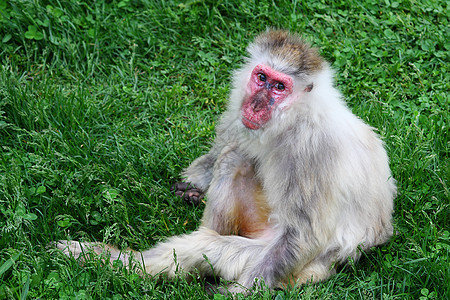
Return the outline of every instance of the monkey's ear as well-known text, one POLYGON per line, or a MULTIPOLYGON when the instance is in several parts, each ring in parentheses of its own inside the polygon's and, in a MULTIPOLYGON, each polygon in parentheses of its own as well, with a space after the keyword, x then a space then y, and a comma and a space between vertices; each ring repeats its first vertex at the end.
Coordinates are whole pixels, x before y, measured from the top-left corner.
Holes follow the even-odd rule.
POLYGON ((309 92, 314 88, 312 87, 314 86, 312 82, 311 84, 307 85, 305 89, 304 90, 305 92, 309 92))

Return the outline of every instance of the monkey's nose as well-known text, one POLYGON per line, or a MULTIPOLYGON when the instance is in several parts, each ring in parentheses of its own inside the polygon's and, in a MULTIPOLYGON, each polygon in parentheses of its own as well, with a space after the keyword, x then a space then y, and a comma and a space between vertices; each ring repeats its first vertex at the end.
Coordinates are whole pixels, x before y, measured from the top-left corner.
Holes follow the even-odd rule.
POLYGON ((265 93, 260 93, 253 99, 252 103, 252 107, 254 112, 258 112, 263 109, 267 104, 270 101, 265 93))
POLYGON ((253 104, 253 108, 254 112, 259 112, 262 108, 263 110, 263 101, 260 99, 258 98, 254 100, 253 104))

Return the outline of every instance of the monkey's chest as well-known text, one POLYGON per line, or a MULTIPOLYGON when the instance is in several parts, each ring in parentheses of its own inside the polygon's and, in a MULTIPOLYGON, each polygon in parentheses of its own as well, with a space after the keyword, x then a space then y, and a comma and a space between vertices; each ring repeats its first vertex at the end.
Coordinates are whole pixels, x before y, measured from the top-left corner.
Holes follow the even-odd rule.
POLYGON ((245 168, 245 170, 241 170, 237 172, 234 178, 234 189, 235 193, 234 210, 235 217, 231 219, 234 221, 234 230, 233 234, 253 238, 261 237, 263 235, 271 228, 268 221, 271 210, 267 202, 262 186, 255 176, 253 168, 245 168))

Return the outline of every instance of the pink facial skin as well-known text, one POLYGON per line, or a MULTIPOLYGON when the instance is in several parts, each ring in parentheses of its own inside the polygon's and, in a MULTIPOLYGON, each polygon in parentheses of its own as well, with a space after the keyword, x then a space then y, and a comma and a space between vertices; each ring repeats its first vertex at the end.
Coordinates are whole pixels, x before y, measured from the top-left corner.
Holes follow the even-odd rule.
POLYGON ((278 72, 263 64, 258 64, 253 70, 247 88, 249 94, 244 101, 241 108, 242 122, 247 128, 254 130, 260 129, 261 127, 271 119, 273 109, 286 99, 292 92, 293 88, 293 81, 291 77, 285 74, 278 72))

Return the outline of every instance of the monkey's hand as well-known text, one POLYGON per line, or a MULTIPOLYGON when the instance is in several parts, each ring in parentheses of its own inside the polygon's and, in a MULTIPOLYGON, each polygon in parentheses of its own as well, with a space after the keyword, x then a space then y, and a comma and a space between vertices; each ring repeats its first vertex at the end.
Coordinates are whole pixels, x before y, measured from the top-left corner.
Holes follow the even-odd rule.
POLYGON ((176 196, 180 197, 185 201, 188 203, 195 205, 199 205, 204 195, 204 192, 191 183, 181 182, 177 182, 172 186, 170 190, 175 193, 176 196))

